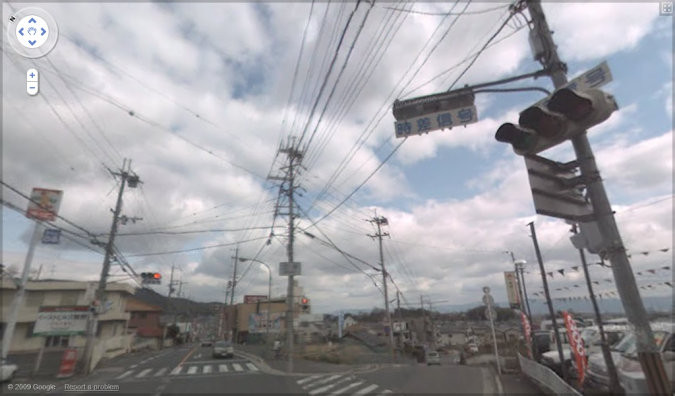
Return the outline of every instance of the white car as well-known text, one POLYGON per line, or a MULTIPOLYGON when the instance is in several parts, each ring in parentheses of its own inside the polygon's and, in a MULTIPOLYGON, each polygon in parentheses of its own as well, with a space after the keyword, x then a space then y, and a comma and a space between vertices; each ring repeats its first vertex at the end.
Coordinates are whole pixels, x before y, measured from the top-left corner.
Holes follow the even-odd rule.
MULTIPOLYGON (((585 391, 590 392, 594 391, 606 392, 610 392, 610 380, 607 366, 602 352, 597 352, 589 355, 585 379, 583 386, 585 391)), ((619 342, 611 346, 610 351, 615 368, 621 359, 621 353, 625 352, 628 346, 633 342, 631 339, 632 333, 628 332, 619 342)))
POLYGON ((214 358, 220 357, 233 358, 234 356, 234 349, 232 345, 229 341, 216 341, 213 347, 212 354, 214 358))
POLYGON ((18 368, 19 367, 15 364, 10 363, 6 360, 2 360, 1 364, 0 365, 0 382, 3 382, 11 380, 16 372, 18 368))
MULTIPOLYGON (((644 374, 637 356, 637 345, 635 336, 631 336, 629 343, 625 351, 621 356, 621 360, 617 365, 619 380, 627 395, 628 394, 649 394, 649 392, 644 374)), ((651 326, 659 352, 660 352, 665 371, 671 383, 671 388, 675 389, 675 380, 674 376, 675 366, 675 323, 652 323, 651 326)))

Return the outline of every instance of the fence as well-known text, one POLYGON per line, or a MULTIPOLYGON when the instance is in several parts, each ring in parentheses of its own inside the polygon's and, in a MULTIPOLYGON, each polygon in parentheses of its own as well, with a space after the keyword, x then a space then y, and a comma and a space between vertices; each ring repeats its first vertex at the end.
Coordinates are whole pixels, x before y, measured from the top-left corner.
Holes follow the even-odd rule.
POLYGON ((522 372, 539 385, 556 395, 566 395, 583 396, 577 390, 567 383, 561 378, 551 369, 532 360, 522 356, 519 352, 518 358, 521 369, 522 372))

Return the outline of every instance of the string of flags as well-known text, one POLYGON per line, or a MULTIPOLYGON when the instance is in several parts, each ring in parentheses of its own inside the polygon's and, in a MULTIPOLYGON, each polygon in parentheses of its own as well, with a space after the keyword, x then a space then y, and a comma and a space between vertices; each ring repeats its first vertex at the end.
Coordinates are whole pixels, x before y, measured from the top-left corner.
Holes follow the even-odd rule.
MULTIPOLYGON (((547 272, 547 275, 553 278, 555 273, 560 273, 563 277, 566 270, 570 269, 578 273, 581 267, 579 264, 574 266, 566 267, 558 269, 553 271, 547 272)), ((652 253, 661 252, 666 253, 672 248, 663 248, 652 251, 645 251, 627 254, 627 257, 630 258, 635 255, 642 255, 647 256, 652 253)), ((611 268, 610 264, 603 261, 597 261, 599 262, 589 263, 589 267, 593 265, 597 265, 602 267, 611 268)), ((535 273, 536 272, 529 271, 525 271, 526 274, 535 273)), ((670 269, 670 267, 667 268, 663 267, 660 269, 670 269)), ((646 271, 651 271, 650 269, 646 271)))
MULTIPOLYGON (((657 268, 652 268, 636 272, 637 275, 640 276, 646 273, 654 274, 658 271, 671 271, 671 266, 662 266, 657 268)), ((553 271, 547 272, 546 273, 550 278, 554 278, 555 273, 559 273, 561 276, 565 277, 565 268, 564 268, 553 271)), ((611 268, 611 265, 608 264, 601 261, 602 262, 591 263, 607 268, 611 268)), ((570 267, 573 271, 578 272, 581 266, 580 265, 570 267)), ((571 273, 568 270, 567 273, 571 273)))
MULTIPOLYGON (((673 288, 673 281, 665 281, 663 282, 659 282, 640 285, 639 288, 643 290, 650 290, 665 286, 673 288)), ((609 298, 614 297, 618 297, 617 291, 604 289, 606 290, 594 291, 595 296, 601 299, 604 297, 609 298)), ((589 295, 576 295, 578 296, 555 297, 551 299, 556 300, 563 301, 584 300, 589 300, 589 295)), ((580 285, 572 285, 572 287, 566 287, 556 288, 555 291, 570 290, 574 290, 574 288, 580 288, 580 285)), ((532 295, 544 297, 546 295, 542 292, 536 292, 532 295)), ((598 281, 593 281, 594 284, 598 285, 602 284, 598 281)), ((613 282, 610 278, 604 280, 610 283, 613 282)))

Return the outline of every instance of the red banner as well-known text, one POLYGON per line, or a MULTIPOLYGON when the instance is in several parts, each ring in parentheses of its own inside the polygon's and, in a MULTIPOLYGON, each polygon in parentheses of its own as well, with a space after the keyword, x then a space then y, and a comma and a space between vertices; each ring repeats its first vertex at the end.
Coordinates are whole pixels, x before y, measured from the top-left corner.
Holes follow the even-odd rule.
POLYGON ((59 370, 58 378, 71 377, 74 373, 75 367, 77 360, 77 349, 66 349, 63 354, 59 370))
POLYGON ((584 380, 586 370, 587 360, 586 353, 583 340, 571 315, 567 311, 563 311, 563 316, 565 323, 570 347, 575 357, 577 367, 579 376, 579 385, 581 386, 584 380))
POLYGON ((521 319, 524 331, 525 337, 525 341, 527 346, 528 354, 529 358, 533 359, 532 350, 531 327, 529 321, 527 317, 524 313, 521 312, 521 319))

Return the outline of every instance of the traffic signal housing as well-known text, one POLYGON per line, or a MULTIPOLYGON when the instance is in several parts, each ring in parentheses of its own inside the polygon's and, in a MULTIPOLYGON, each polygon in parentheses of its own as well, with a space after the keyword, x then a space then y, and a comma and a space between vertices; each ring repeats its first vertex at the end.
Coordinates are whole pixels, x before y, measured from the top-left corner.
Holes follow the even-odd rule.
POLYGON ((506 123, 500 126, 495 135, 495 139, 501 142, 510 143, 517 155, 535 154, 552 147, 583 132, 588 129, 607 120, 613 112, 617 110, 618 106, 613 96, 597 89, 588 89, 579 92, 569 88, 561 88, 548 98, 531 106, 520 113, 518 124, 506 123))
POLYGON ((141 275, 142 284, 161 284, 161 275, 160 273, 148 272, 142 272, 141 275))
POLYGON ((302 313, 310 313, 310 303, 309 299, 303 296, 301 299, 301 303, 300 305, 302 313))

